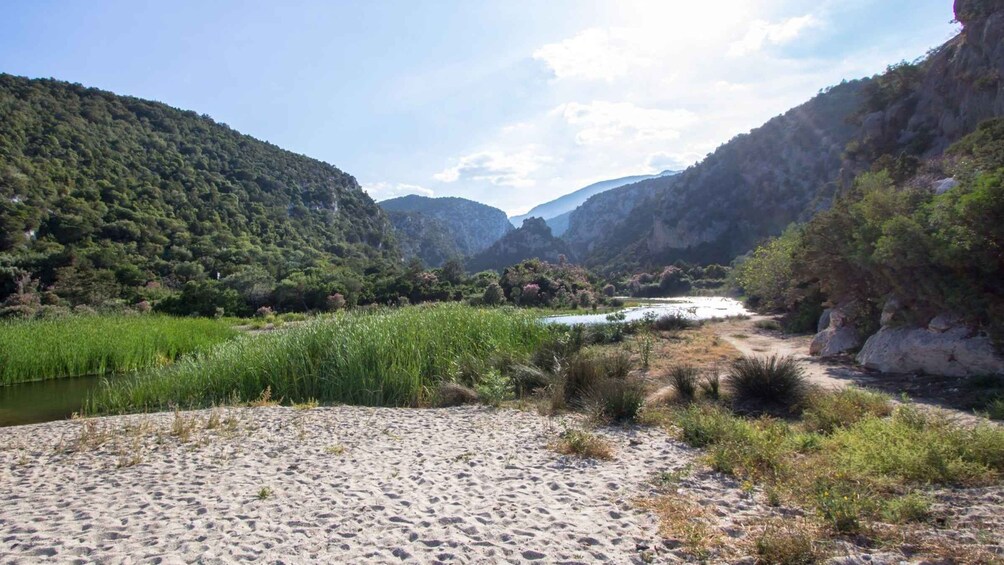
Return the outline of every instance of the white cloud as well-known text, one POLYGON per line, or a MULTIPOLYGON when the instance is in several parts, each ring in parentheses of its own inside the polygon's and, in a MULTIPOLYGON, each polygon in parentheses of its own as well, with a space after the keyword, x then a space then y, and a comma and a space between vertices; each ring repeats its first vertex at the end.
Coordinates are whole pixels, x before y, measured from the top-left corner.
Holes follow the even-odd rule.
POLYGON ((533 146, 517 152, 483 151, 470 154, 457 159, 457 164, 433 175, 434 180, 449 183, 460 181, 486 181, 496 186, 531 187, 536 182, 529 176, 552 159, 542 155, 533 146))
POLYGON ((649 172, 656 173, 668 170, 679 171, 684 170, 701 159, 705 155, 690 151, 685 151, 680 153, 659 152, 650 154, 646 159, 645 163, 649 172))
POLYGON ((800 36, 806 30, 818 26, 822 23, 812 15, 808 14, 803 16, 794 17, 775 23, 771 23, 764 20, 757 20, 752 23, 745 36, 731 45, 728 52, 732 56, 740 56, 759 51, 766 45, 783 45, 789 43, 800 36))
POLYGON ((592 28, 581 32, 574 37, 555 43, 545 45, 533 52, 533 58, 543 62, 549 67, 557 78, 575 78, 611 80, 624 76, 636 69, 653 65, 657 60, 655 51, 643 40, 643 36, 628 28, 592 28))
POLYGON ((677 109, 673 110, 644 108, 628 102, 594 101, 588 104, 573 102, 561 105, 553 111, 559 115, 570 125, 579 127, 575 142, 585 145, 624 140, 647 141, 666 141, 679 138, 681 129, 693 124, 697 121, 697 115, 687 110, 677 109))
POLYGON ((378 201, 410 194, 415 194, 430 197, 434 196, 434 191, 418 185, 403 183, 376 182, 363 185, 362 189, 370 195, 373 199, 378 201))

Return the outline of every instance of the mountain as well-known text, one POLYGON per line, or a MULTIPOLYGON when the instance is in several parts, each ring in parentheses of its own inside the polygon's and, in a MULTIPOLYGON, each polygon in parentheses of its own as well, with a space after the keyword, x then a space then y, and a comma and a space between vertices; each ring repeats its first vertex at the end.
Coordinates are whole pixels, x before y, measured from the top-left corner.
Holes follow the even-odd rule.
POLYGON ((406 261, 417 258, 425 265, 431 267, 438 267, 450 259, 464 256, 457 247, 454 235, 445 224, 441 221, 418 212, 406 212, 388 211, 387 215, 393 226, 399 246, 406 261))
POLYGON ((154 286, 179 289, 186 281, 216 280, 234 276, 257 288, 273 289, 280 280, 312 269, 359 274, 400 260, 388 218, 350 175, 326 163, 290 152, 236 131, 207 117, 158 103, 49 79, 29 79, 0 73, 0 299, 24 286, 53 290, 59 299, 72 303, 98 303, 119 298, 137 300, 137 290, 154 286))
POLYGON ((414 195, 409 195, 380 202, 379 206, 389 213, 406 258, 418 257, 429 266, 438 267, 447 259, 455 256, 469 257, 483 251, 514 229, 503 211, 474 201, 455 197, 433 198, 414 195))
POLYGON ((1004 113, 1004 4, 982 0, 957 0, 955 14, 964 27, 961 34, 933 52, 922 63, 893 65, 885 75, 839 84, 745 135, 737 136, 700 163, 677 176, 647 180, 593 196, 571 215, 569 229, 564 235, 574 253, 588 265, 606 272, 630 271, 680 260, 726 263, 749 250, 763 238, 780 233, 788 223, 805 220, 830 205, 834 196, 860 171, 868 169, 876 161, 935 156, 985 120, 1004 113))
POLYGON ((667 170, 655 175, 638 175, 597 182, 556 199, 534 207, 526 214, 509 218, 513 224, 519 226, 526 219, 530 217, 537 217, 545 219, 556 236, 560 237, 567 228, 568 217, 573 210, 582 204, 592 196, 618 187, 649 179, 673 175, 679 172, 667 170))
POLYGON ((571 259, 571 253, 567 244, 554 236, 544 220, 539 218, 527 218, 521 227, 507 234, 488 248, 467 261, 467 269, 472 272, 487 270, 501 271, 506 267, 530 259, 537 258, 552 263, 559 263, 560 255, 571 259))

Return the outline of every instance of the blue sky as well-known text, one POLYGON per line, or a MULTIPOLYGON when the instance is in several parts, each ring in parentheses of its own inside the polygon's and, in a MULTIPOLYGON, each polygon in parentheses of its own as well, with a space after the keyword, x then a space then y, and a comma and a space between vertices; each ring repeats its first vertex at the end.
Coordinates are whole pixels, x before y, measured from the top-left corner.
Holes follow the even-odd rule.
POLYGON ((830 84, 879 72, 888 64, 921 56, 956 33, 951 0, 840 0, 566 1, 382 1, 194 2, 5 0, 0 7, 0 71, 30 77, 51 77, 159 101, 209 115, 245 133, 335 165, 352 174, 377 199, 408 193, 472 198, 514 213, 596 181, 690 165, 720 144, 803 101, 830 84))

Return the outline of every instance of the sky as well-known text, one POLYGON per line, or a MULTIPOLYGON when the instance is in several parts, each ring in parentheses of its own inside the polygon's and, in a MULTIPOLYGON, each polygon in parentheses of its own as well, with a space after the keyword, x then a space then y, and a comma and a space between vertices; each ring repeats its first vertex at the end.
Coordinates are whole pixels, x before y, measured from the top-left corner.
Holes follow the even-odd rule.
POLYGON ((31 77, 50 77, 162 102, 210 116, 244 133, 334 165, 351 174, 377 200, 411 193, 432 196, 462 196, 517 213, 600 180, 688 167, 726 141, 803 102, 827 86, 881 72, 888 64, 916 59, 958 33, 950 0, 610 0, 462 0, 247 1, 43 0, 1 0, 0 5, 0 72, 31 77))

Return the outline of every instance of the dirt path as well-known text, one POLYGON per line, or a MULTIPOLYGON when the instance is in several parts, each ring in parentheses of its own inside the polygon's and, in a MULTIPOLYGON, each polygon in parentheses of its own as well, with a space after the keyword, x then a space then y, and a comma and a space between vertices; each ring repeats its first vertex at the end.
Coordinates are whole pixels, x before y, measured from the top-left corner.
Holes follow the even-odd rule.
POLYGON ((810 382, 818 386, 832 390, 851 385, 882 391, 894 397, 907 395, 914 404, 947 411, 953 419, 969 423, 988 422, 986 418, 975 415, 971 406, 976 404, 980 391, 967 388, 962 380, 958 378, 923 375, 882 373, 859 367, 850 356, 833 359, 823 359, 808 355, 812 335, 786 335, 779 331, 764 330, 757 327, 756 322, 772 319, 766 316, 754 316, 746 320, 732 320, 714 326, 719 337, 744 354, 753 355, 792 355, 802 363, 810 382))

